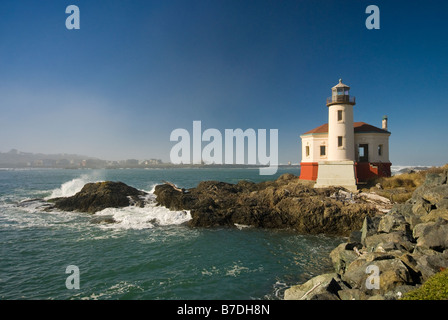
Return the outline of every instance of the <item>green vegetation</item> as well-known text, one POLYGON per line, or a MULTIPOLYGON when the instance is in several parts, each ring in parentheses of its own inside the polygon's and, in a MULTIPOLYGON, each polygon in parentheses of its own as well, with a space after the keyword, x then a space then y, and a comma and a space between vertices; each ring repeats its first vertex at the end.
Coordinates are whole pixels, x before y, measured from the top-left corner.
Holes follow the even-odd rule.
POLYGON ((400 299, 402 300, 448 300, 448 269, 445 269, 429 278, 422 286, 418 288, 408 292, 400 299))

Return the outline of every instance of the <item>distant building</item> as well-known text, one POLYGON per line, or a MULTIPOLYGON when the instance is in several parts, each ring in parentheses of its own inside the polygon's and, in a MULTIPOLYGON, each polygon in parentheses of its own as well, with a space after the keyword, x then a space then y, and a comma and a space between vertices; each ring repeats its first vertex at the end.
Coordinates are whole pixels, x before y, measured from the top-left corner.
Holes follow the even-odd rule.
POLYGON ((38 167, 43 166, 43 160, 35 160, 32 162, 32 166, 34 166, 38 167))
POLYGON ((301 135, 302 149, 302 156, 300 180, 316 180, 315 187, 342 186, 350 190, 356 190, 359 183, 380 176, 391 176, 389 153, 389 141, 388 120, 385 115, 382 120, 382 129, 363 122, 353 122, 353 108, 355 104, 355 97, 349 95, 350 86, 344 85, 340 79, 338 84, 332 88, 332 96, 327 99, 328 115, 328 122, 301 135))
POLYGON ((48 167, 46 168, 54 167, 56 164, 56 160, 52 159, 43 159, 42 162, 43 167, 48 167))
POLYGON ((139 162, 138 160, 134 159, 127 159, 125 163, 128 166, 138 166, 139 162))
POLYGON ((145 160, 141 162, 141 165, 149 166, 150 165, 155 165, 162 164, 162 160, 158 159, 148 159, 150 160, 145 160))
POLYGON ((56 165, 59 166, 63 167, 68 166, 70 165, 70 161, 67 159, 61 159, 56 161, 56 165))

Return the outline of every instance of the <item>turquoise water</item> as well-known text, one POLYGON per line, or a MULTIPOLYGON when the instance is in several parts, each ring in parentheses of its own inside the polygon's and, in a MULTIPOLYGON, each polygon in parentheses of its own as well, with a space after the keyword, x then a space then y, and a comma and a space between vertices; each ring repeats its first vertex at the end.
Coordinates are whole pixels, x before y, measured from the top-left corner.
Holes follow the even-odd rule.
POLYGON ((223 228, 205 229, 190 228, 184 224, 189 218, 189 212, 171 212, 164 208, 153 206, 142 208, 107 209, 97 214, 112 215, 119 223, 110 225, 90 224, 91 215, 82 213, 46 212, 33 204, 20 204, 24 200, 74 194, 87 182, 110 180, 124 182, 141 190, 150 191, 163 180, 170 181, 181 187, 192 187, 202 180, 217 180, 235 183, 242 178, 256 182, 275 178, 286 171, 298 175, 294 168, 281 168, 276 176, 260 176, 257 169, 177 169, 147 170, 141 169, 117 170, 0 170, 0 299, 281 299, 285 288, 331 269, 328 253, 344 239, 335 237, 302 235, 289 231, 261 230, 252 228, 230 229, 223 228), (68 265, 76 265, 79 269, 79 289, 67 289, 66 280, 70 275, 65 272, 68 265))

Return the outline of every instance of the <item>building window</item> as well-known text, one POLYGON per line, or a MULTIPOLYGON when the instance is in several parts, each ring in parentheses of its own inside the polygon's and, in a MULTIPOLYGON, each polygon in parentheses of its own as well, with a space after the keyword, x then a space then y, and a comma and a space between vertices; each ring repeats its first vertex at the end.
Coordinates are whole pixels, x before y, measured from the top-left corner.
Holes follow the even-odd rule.
POLYGON ((338 136, 338 147, 342 147, 343 145, 343 137, 342 136, 338 136))
POLYGON ((310 153, 310 147, 308 146, 306 146, 306 157, 309 157, 310 153))
POLYGON ((320 146, 320 156, 325 156, 326 154, 326 147, 324 146, 320 146))
POLYGON ((343 111, 342 110, 338 110, 337 113, 337 119, 338 121, 342 121, 343 120, 343 116, 342 115, 343 111))
POLYGON ((383 150, 383 145, 381 144, 379 145, 378 146, 378 156, 382 156, 383 150))

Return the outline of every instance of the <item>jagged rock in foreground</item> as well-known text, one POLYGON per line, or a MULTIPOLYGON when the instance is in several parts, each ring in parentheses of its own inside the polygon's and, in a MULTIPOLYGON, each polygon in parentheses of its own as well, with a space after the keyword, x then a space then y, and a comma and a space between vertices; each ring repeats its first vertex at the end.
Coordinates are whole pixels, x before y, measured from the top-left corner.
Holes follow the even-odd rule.
POLYGON ((70 197, 55 198, 48 200, 55 208, 66 211, 75 211, 93 213, 100 211, 106 208, 114 208, 125 207, 131 205, 144 206, 144 200, 141 198, 148 194, 129 186, 121 182, 104 181, 106 182, 89 183, 84 186, 81 191, 70 197))
POLYGON ((439 174, 427 174, 425 183, 416 189, 412 197, 406 203, 396 205, 386 214, 373 217, 366 217, 361 230, 352 233, 347 243, 342 243, 329 254, 333 263, 335 274, 331 274, 332 281, 340 285, 328 287, 324 281, 311 292, 304 297, 303 293, 309 286, 309 282, 315 283, 317 278, 310 279, 307 283, 291 287, 285 291, 285 299, 320 299, 325 296, 331 299, 351 300, 380 299, 397 299, 407 292, 418 287, 430 277, 448 266, 448 169, 439 174))
POLYGON ((300 182, 298 177, 291 174, 284 174, 276 180, 257 183, 242 181, 236 184, 213 181, 204 181, 199 183, 197 187, 182 191, 169 184, 158 185, 155 189, 156 201, 160 204, 172 210, 190 210, 192 218, 188 223, 193 227, 205 227, 245 225, 264 228, 292 229, 302 233, 313 234, 323 233, 327 234, 348 236, 352 230, 361 228, 364 217, 372 215, 378 212, 376 206, 364 198, 350 193, 341 188, 315 189, 300 182))

